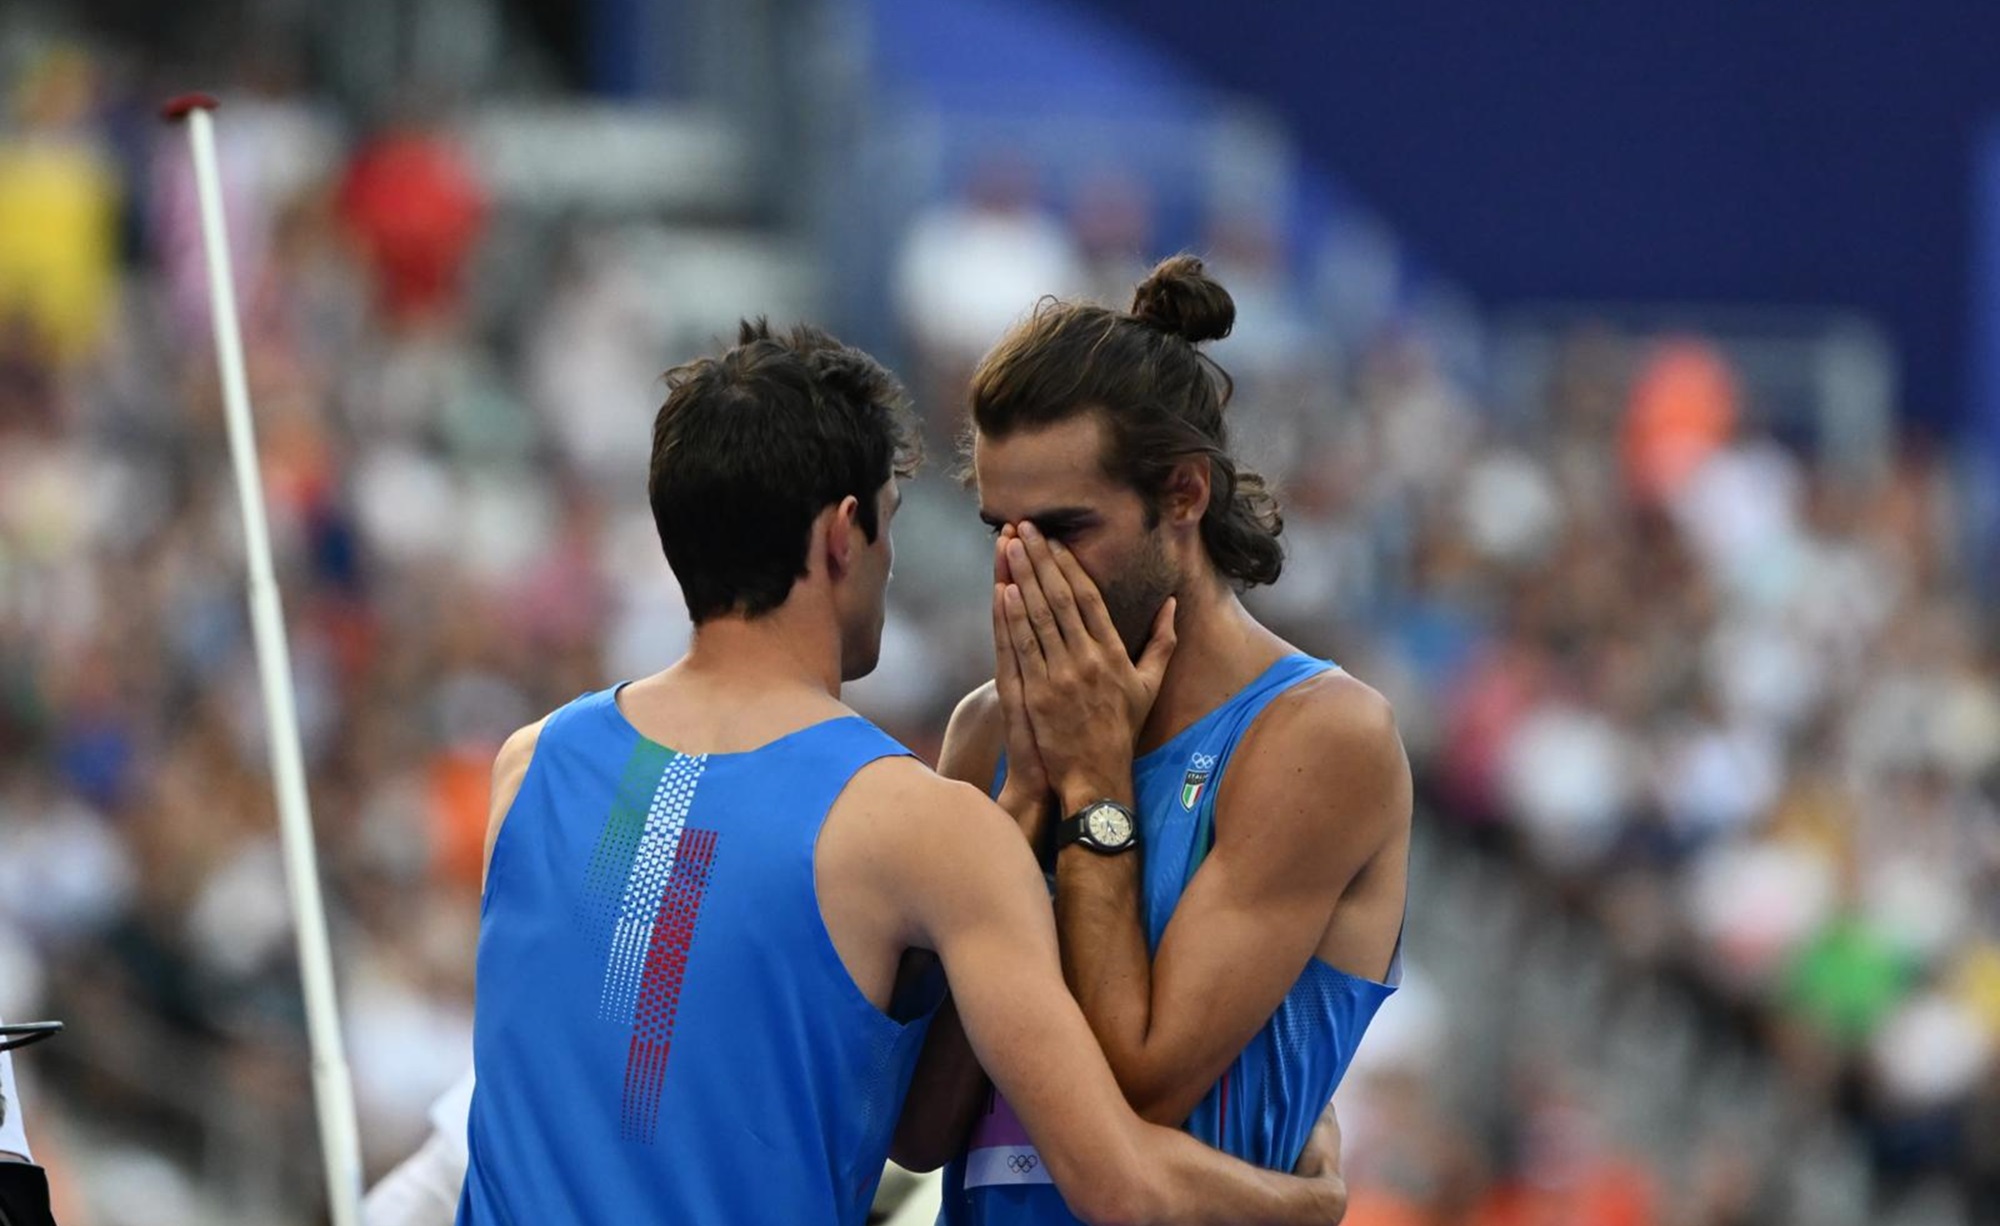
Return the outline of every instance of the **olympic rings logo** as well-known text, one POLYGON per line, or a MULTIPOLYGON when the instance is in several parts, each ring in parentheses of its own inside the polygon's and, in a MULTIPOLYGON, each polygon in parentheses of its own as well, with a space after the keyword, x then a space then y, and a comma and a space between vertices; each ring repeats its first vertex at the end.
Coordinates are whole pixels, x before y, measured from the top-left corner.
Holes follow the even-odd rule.
POLYGON ((1007 1165, 1012 1172, 1018 1175, 1024 1175, 1036 1169, 1039 1164, 1039 1158, 1037 1154, 1029 1153, 1019 1153, 1008 1156, 1007 1165))

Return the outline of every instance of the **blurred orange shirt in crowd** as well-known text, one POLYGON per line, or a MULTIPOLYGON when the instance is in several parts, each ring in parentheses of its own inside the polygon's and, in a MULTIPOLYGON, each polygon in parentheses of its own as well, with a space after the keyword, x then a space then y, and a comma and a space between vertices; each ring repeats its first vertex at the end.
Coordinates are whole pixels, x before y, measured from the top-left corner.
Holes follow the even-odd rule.
POLYGON ((1477 1205, 1462 1213, 1437 1204, 1428 1204, 1389 1188, 1354 1184, 1342 1226, 1462 1226, 1653 1226, 1659 1219, 1652 1175, 1643 1167, 1616 1159, 1596 1162, 1560 1187, 1538 1187, 1524 1181, 1499 1185, 1486 1192, 1477 1205))
POLYGON ((1614 1159, 1605 1159, 1595 1162, 1559 1187, 1539 1187, 1523 1182, 1495 1192, 1474 1218, 1478 1226, 1651 1226, 1659 1220, 1651 1175, 1636 1164, 1614 1159))
POLYGON ((477 888, 483 875, 493 759, 499 746, 449 748, 432 759, 429 772, 433 831, 433 870, 437 880, 477 888))
POLYGON ((1623 455, 1628 486, 1644 503, 1657 504, 1670 500, 1709 456, 1728 443, 1735 431, 1738 417, 1738 384, 1724 359, 1711 345, 1691 338, 1663 342, 1645 363, 1635 379, 1624 424, 1623 455))

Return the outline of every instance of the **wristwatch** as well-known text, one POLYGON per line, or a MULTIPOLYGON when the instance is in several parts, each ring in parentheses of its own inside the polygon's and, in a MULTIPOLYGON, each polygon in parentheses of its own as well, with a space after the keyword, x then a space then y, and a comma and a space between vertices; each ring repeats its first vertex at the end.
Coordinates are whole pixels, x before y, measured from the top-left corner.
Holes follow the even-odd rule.
POLYGON ((1072 844, 1080 844, 1098 854, 1113 855, 1131 851, 1138 846, 1138 825, 1136 816, 1130 808, 1113 800, 1105 799, 1092 802, 1058 824, 1056 836, 1056 849, 1058 853, 1072 844))

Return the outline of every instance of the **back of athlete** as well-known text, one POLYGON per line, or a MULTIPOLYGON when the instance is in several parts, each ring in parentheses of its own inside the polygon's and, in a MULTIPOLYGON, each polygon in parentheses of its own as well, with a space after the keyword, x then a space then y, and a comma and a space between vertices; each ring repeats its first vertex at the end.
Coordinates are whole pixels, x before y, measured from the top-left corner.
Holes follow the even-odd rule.
POLYGON ((882 732, 827 700, 824 717, 746 751, 682 753, 641 734, 609 690, 578 699, 543 723, 523 781, 493 845, 483 914, 470 1153, 459 1221, 864 1221, 927 1019, 893 1020, 852 979, 827 933, 815 884, 814 850, 829 810, 855 775, 874 760, 906 752, 882 732))

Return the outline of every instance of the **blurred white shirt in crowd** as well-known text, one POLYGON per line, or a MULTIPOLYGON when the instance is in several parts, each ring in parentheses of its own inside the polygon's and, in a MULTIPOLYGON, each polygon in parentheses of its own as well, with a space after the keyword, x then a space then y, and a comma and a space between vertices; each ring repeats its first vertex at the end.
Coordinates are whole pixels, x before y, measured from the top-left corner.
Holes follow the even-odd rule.
POLYGON ((1755 440, 1724 449, 1705 462, 1684 485, 1673 507, 1677 522, 1713 575, 1731 590, 1761 604, 1784 600, 1797 585, 1802 564, 1799 508, 1804 487, 1796 457, 1774 442, 1755 440))
POLYGON ((1943 1107, 1968 1094, 1992 1064, 1995 1043, 1989 1031, 1965 1005, 1931 990, 1904 1004, 1877 1033, 1870 1045, 1870 1059, 1883 1090, 1896 1105, 1915 1110, 1943 1107))
POLYGON ((1029 208, 999 209, 947 204, 918 216, 899 254, 894 281, 897 306, 904 323, 925 346, 969 358, 982 354, 1044 295, 1070 296, 1080 293, 1087 275, 1068 231, 1055 218, 1029 208))
POLYGON ((1524 718, 1503 753, 1503 789, 1510 809, 1539 852, 1549 863, 1568 868, 1579 867, 1607 851, 1619 832, 1640 772, 1632 739, 1607 716, 1586 708, 1551 702, 1524 718))

